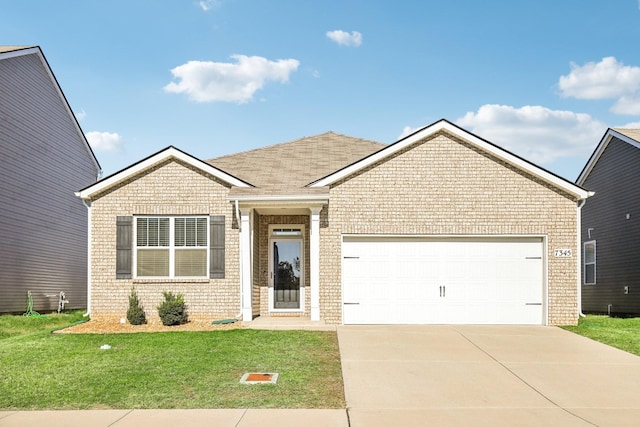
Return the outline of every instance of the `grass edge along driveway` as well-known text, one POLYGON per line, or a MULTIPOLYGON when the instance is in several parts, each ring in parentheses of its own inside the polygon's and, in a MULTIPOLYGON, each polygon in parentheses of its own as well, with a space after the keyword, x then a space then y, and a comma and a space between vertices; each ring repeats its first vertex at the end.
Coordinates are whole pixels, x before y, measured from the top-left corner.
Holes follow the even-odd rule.
POLYGON ((50 315, 45 319, 32 319, 19 316, 0 316, 0 364, 3 368, 3 379, 0 383, 0 410, 32 409, 240 408, 344 408, 345 404, 339 352, 336 332, 294 331, 270 331, 243 329, 206 332, 178 332, 99 335, 51 334, 52 330, 61 328, 80 319, 81 313, 50 315), (248 385, 238 383, 244 372, 279 372, 277 385, 264 384, 248 385), (99 349, 104 344, 111 346, 109 350, 99 349))
POLYGON ((563 326, 564 329, 600 342, 636 355, 640 356, 640 318, 617 318, 601 315, 588 315, 585 317, 580 317, 578 326, 563 326))

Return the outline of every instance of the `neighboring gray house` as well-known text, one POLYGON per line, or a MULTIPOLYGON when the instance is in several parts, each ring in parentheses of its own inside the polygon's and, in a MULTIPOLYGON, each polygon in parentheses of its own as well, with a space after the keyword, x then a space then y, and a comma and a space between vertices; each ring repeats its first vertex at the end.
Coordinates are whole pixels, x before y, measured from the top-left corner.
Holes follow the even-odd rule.
POLYGON ((621 316, 640 315, 640 133, 640 129, 617 129, 608 129, 578 178, 577 184, 596 193, 582 209, 581 237, 583 242, 582 303, 583 311, 589 313, 604 313, 621 316))
POLYGON ((579 311, 580 208, 591 193, 443 119, 388 146, 331 132, 205 161, 171 146, 79 191, 78 196, 91 206, 91 247, 90 310, 92 320, 118 320, 125 316, 132 285, 136 290, 151 322, 156 321, 163 290, 184 293, 190 319, 208 321, 240 316, 247 323, 255 317, 303 317, 330 324, 523 324, 550 325, 577 324, 579 311))
POLYGON ((74 191, 95 182, 101 173, 100 166, 85 137, 40 48, 32 47, 0 46, 0 312, 25 312, 28 291, 32 292, 35 310, 45 311, 57 309, 60 292, 64 292, 69 303, 66 308, 85 308, 87 304, 87 231, 88 209, 74 195, 74 191))

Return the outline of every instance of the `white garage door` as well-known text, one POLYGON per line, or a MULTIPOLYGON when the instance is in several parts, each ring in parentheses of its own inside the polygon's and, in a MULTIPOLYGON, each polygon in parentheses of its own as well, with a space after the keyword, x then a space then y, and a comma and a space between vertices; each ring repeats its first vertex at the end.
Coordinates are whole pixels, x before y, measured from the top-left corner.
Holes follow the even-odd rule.
POLYGON ((544 260, 542 238, 462 238, 438 239, 345 237, 342 245, 343 324, 544 324, 543 287, 544 260))

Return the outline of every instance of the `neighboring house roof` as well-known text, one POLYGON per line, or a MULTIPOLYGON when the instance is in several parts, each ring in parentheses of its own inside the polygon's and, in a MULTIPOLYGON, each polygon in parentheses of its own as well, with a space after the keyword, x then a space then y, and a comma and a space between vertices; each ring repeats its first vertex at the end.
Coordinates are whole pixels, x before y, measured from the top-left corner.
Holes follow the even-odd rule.
POLYGON ((34 47, 35 46, 0 46, 0 53, 15 51, 19 50, 26 49, 34 47))
POLYGON ((604 135, 576 180, 577 185, 583 185, 604 151, 614 137, 633 146, 633 147, 640 148, 640 129, 622 128, 609 128, 604 135))
POLYGON ((87 187, 77 192, 76 196, 86 200, 90 200, 94 196, 118 184, 143 171, 169 160, 179 160, 195 168, 211 175, 231 185, 241 187, 250 187, 251 185, 241 180, 174 147, 170 146, 146 158, 87 187))
POLYGON ((580 200, 588 198, 592 193, 564 179, 489 142, 463 129, 444 119, 442 119, 425 127, 389 146, 344 168, 336 171, 310 184, 309 187, 321 187, 333 184, 361 170, 385 159, 397 153, 415 143, 439 133, 443 132, 463 140, 476 148, 493 156, 555 187, 564 191, 580 200))
POLYGON ((207 162, 252 184, 255 188, 232 189, 234 196, 265 196, 315 194, 325 193, 328 191, 317 188, 307 188, 307 184, 384 148, 385 144, 331 132, 303 138, 288 142, 212 159, 207 162))
POLYGON ((96 177, 97 178, 101 175, 102 169, 76 118, 48 62, 39 46, 0 46, 0 61, 24 55, 36 55, 40 60, 68 113, 72 120, 80 139, 84 142, 85 147, 94 163, 98 173, 96 177))

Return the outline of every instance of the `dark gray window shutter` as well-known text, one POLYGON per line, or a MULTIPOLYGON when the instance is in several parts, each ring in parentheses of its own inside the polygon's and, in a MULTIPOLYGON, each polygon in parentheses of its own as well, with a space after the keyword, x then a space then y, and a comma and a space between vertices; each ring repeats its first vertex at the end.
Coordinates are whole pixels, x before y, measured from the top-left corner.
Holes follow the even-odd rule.
POLYGON ((128 279, 132 278, 132 247, 133 217, 127 216, 118 216, 116 227, 117 231, 116 244, 116 279, 128 279))
POLYGON ((210 216, 210 278, 215 279, 220 279, 225 277, 225 216, 210 216))

